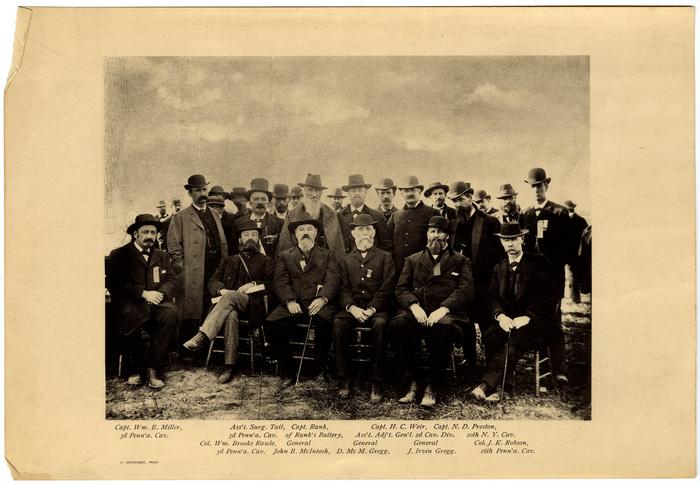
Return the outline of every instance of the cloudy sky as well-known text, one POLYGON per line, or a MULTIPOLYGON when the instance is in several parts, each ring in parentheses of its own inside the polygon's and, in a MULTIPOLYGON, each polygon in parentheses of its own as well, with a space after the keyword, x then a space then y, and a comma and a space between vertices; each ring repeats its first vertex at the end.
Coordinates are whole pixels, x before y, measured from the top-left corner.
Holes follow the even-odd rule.
POLYGON ((179 196, 188 201, 183 185, 189 175, 202 172, 212 183, 229 189, 235 185, 247 185, 256 175, 292 185, 303 180, 307 172, 321 173, 325 186, 343 185, 350 173, 363 173, 371 184, 386 176, 396 179, 414 173, 426 184, 439 179, 446 183, 460 179, 493 193, 501 183, 513 183, 524 206, 533 201, 523 181, 530 167, 542 166, 553 179, 550 191, 552 200, 574 199, 585 212, 589 199, 589 63, 587 57, 430 57, 286 57, 110 58, 105 63, 106 244, 113 247, 121 241, 124 228, 137 213, 154 212, 157 200, 179 196))

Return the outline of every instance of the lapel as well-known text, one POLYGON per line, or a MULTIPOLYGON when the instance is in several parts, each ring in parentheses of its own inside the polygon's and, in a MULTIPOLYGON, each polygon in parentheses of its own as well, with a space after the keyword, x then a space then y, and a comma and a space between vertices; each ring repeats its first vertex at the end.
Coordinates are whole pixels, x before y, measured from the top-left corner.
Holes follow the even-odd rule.
MULTIPOLYGON (((134 242, 130 242, 132 243, 129 243, 131 253, 132 253, 134 259, 142 265, 147 267, 147 264, 142 254, 137 248, 134 242)), ((149 263, 153 258, 153 254, 152 252, 149 258, 149 263)))
POLYGON ((186 209, 185 210, 185 211, 189 211, 189 216, 191 221, 193 222, 202 229, 204 230, 205 229, 203 224, 199 216, 196 211, 198 210, 196 209, 191 205, 191 206, 186 209))
POLYGON ((424 249, 419 260, 421 265, 424 269, 428 276, 428 277, 432 277, 433 267, 432 257, 430 254, 428 249, 424 249))
POLYGON ((452 253, 449 248, 443 254, 443 256, 440 261, 440 269, 442 275, 446 275, 451 273, 455 265, 455 259, 452 253))
POLYGON ((294 265, 299 268, 303 272, 308 271, 310 265, 310 261, 307 262, 305 268, 302 268, 301 263, 305 259, 302 252, 298 245, 295 245, 291 255, 292 260, 294 265))
POLYGON ((524 254, 518 266, 517 273, 518 276, 516 281, 515 292, 515 296, 518 301, 522 296, 526 287, 529 278, 531 273, 530 268, 530 263, 526 255, 524 254))
POLYGON ((483 219, 478 212, 478 209, 474 208, 472 217, 475 217, 472 232, 471 242, 472 248, 471 247, 472 264, 475 264, 478 256, 478 252, 483 226, 483 219))

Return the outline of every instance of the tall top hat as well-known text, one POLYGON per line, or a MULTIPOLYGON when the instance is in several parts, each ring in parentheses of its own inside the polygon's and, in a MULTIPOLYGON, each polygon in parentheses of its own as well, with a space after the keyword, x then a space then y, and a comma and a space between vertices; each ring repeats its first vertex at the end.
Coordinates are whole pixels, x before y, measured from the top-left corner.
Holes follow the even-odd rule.
POLYGON ((341 187, 336 187, 336 188, 332 190, 328 195, 327 193, 327 197, 332 198, 339 198, 341 199, 347 197, 347 196, 343 194, 343 189, 339 188, 341 187))
POLYGON ((518 193, 515 191, 511 184, 504 184, 499 187, 499 195, 495 198, 502 199, 507 198, 513 196, 517 196, 518 193))
POLYGON ((273 197, 280 199, 284 198, 288 198, 290 197, 289 188, 287 184, 283 184, 279 183, 273 186, 273 190, 272 193, 273 197))
POLYGON ((323 190, 327 189, 327 187, 323 186, 321 182, 321 178, 320 174, 312 174, 308 173, 304 182, 297 183, 301 187, 306 187, 306 186, 318 189, 323 190))
POLYGON ((450 184, 449 190, 447 193, 447 198, 452 199, 456 199, 465 194, 468 193, 471 195, 474 191, 469 182, 458 181, 450 184))
POLYGON ((430 228, 436 228, 445 232, 452 234, 453 232, 450 226, 450 222, 446 217, 440 216, 432 216, 429 220, 428 224, 423 224, 422 228, 427 231, 430 228))
POLYGON ((206 181, 204 176, 200 174, 196 174, 189 177, 187 182, 184 186, 185 190, 189 190, 193 188, 201 188, 205 187, 210 183, 206 181))
POLYGON ((525 235, 529 232, 528 229, 521 229, 519 222, 515 221, 516 222, 506 222, 501 225, 501 229, 499 233, 495 233, 496 236, 503 239, 510 239, 525 235))
POLYGON ((291 211, 289 215, 290 221, 289 219, 288 229, 293 234, 297 227, 304 224, 313 224, 319 231, 322 227, 322 223, 318 220, 312 217, 309 213, 305 212, 301 212, 294 214, 291 211))
POLYGON ((261 178, 255 178, 251 180, 251 189, 246 192, 246 197, 249 201, 252 193, 257 192, 262 192, 267 194, 269 200, 272 196, 272 194, 269 190, 269 183, 267 179, 261 178))
POLYGON ((442 189, 446 194, 450 188, 446 185, 439 182, 432 182, 425 191, 424 194, 425 197, 430 197, 432 193, 435 189, 442 189))
POLYGON ((135 222, 128 226, 126 230, 127 234, 131 234, 139 228, 145 225, 151 225, 155 226, 158 231, 161 229, 162 225, 153 215, 149 214, 141 214, 136 216, 135 222))
POLYGON ((531 168, 528 173, 528 179, 524 181, 532 186, 533 186, 543 182, 548 183, 551 181, 551 178, 546 176, 546 171, 542 168, 531 168))
POLYGON ((405 189, 418 188, 422 191, 424 187, 419 181, 418 177, 414 175, 410 175, 405 177, 404 177, 398 185, 398 189, 405 189))
POLYGON ((363 187, 367 189, 371 188, 373 186, 370 184, 366 184, 363 175, 359 174, 355 174, 349 176, 347 185, 342 186, 342 190, 347 192, 350 188, 359 187, 363 187))
POLYGON ((397 186, 394 183, 392 179, 388 178, 382 178, 376 186, 375 184, 375 190, 387 190, 389 189, 396 190, 397 186))

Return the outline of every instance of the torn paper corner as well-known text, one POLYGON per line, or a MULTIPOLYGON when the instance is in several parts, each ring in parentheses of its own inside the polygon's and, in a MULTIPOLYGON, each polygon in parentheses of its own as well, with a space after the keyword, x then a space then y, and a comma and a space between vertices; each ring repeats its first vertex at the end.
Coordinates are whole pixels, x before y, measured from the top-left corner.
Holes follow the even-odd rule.
POLYGON ((28 36, 32 13, 32 9, 25 7, 19 7, 17 15, 15 34, 13 46, 13 55, 11 64, 5 89, 7 91, 21 66, 25 48, 28 36))

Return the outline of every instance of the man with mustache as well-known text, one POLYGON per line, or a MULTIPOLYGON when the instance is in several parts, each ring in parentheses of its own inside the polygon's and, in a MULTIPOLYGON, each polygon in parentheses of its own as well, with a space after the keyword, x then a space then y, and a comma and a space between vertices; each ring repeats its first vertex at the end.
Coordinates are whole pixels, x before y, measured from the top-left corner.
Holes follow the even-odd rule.
POLYGON ((384 217, 379 211, 369 208, 365 203, 368 190, 373 185, 365 183, 364 178, 361 174, 349 175, 348 184, 341 189, 349 194, 350 204, 340 211, 339 217, 343 219, 344 237, 347 252, 351 251, 355 245, 355 239, 350 233, 351 228, 350 224, 354 221, 362 214, 369 215, 376 221, 375 228, 376 232, 375 239, 376 246, 381 250, 391 252, 392 244, 392 239, 388 231, 386 221, 384 217))
POLYGON ((476 192, 473 199, 474 203, 476 203, 479 210, 488 215, 496 217, 500 211, 491 205, 491 195, 488 194, 486 190, 481 189, 476 192))
POLYGON ((290 191, 290 195, 289 210, 296 208, 301 203, 303 198, 303 194, 302 190, 300 186, 293 186, 290 191))
POLYGON ((282 221, 286 219, 288 211, 290 198, 289 188, 287 184, 274 184, 272 198, 274 209, 272 214, 282 221))
POLYGON ((303 190, 303 201, 296 207, 290 210, 279 237, 279 252, 285 251, 297 245, 293 240, 293 234, 289 229, 289 220, 298 220, 301 213, 307 213, 318 222, 318 234, 315 240, 316 245, 324 248, 329 249, 332 258, 338 263, 342 261, 346 252, 344 239, 345 229, 345 222, 334 210, 321 201, 322 192, 328 188, 322 185, 320 174, 307 174, 306 180, 298 184, 303 190))
POLYGON ((266 255, 274 257, 276 253, 279 236, 283 223, 280 219, 272 215, 267 212, 268 203, 273 194, 268 190, 269 186, 269 182, 263 178, 254 178, 251 182, 251 189, 246 192, 246 196, 251 209, 250 214, 238 218, 234 224, 234 232, 239 233, 242 225, 249 221, 253 221, 261 230, 260 236, 261 242, 261 252, 266 255))
POLYGON ((276 259, 273 281, 273 289, 280 303, 268 317, 264 328, 273 352, 277 357, 279 364, 279 372, 283 378, 282 387, 290 385, 296 372, 289 341, 290 331, 293 325, 301 323, 307 325, 313 316, 314 336, 313 349, 315 372, 319 375, 325 375, 327 354, 330 346, 332 316, 335 310, 334 302, 339 286, 339 277, 338 262, 331 256, 331 251, 315 243, 321 227, 321 222, 310 214, 293 210, 289 215, 286 225, 295 242, 294 246, 280 251, 276 259))
POLYGON ((471 264, 468 258, 452 250, 449 241, 452 234, 449 221, 441 216, 432 216, 424 229, 427 233, 426 249, 408 257, 397 284, 395 293, 401 309, 390 323, 390 333, 398 367, 404 380, 410 383, 408 391, 398 402, 403 403, 413 403, 416 397, 417 389, 416 359, 415 354, 420 348, 420 337, 425 337, 429 355, 429 368, 421 405, 432 408, 436 402, 436 392, 442 381, 444 371, 447 366, 452 345, 461 341, 463 328, 468 322, 467 312, 471 309, 474 293, 471 264))
POLYGON ((388 178, 384 178, 375 186, 375 190, 380 203, 377 209, 383 215, 387 223, 393 214, 397 209, 393 203, 397 188, 392 179, 388 178))
POLYGON ((388 230, 392 240, 392 254, 396 268, 397 274, 401 273, 406 259, 412 254, 422 251, 427 244, 426 232, 421 229, 434 216, 439 214, 436 209, 426 206, 421 200, 421 194, 424 188, 416 176, 411 175, 406 177, 398 187, 405 201, 404 207, 396 211, 388 222, 388 230))
POLYGON ((499 187, 499 195, 495 197, 500 200, 501 207, 501 211, 497 217, 500 223, 517 222, 522 225, 524 222, 520 206, 517 202, 517 196, 518 194, 514 189, 511 184, 504 184, 499 187))
POLYGON ((371 402, 376 403, 382 399, 380 386, 383 379, 386 326, 388 319, 388 304, 393 288, 395 277, 394 265, 390 253, 374 247, 377 220, 368 214, 359 214, 350 224, 355 247, 346 255, 340 266, 341 282, 339 301, 342 310, 335 316, 333 324, 334 345, 336 357, 336 373, 341 382, 339 395, 343 400, 350 396, 350 357, 348 347, 354 334, 353 330, 356 326, 371 327, 371 345, 372 383, 371 402))
POLYGON ((225 203, 228 195, 221 186, 214 186, 209 191, 208 195, 207 206, 212 208, 219 216, 223 227, 226 238, 228 249, 228 254, 231 255, 237 246, 237 242, 234 233, 233 226, 237 218, 237 216, 225 209, 225 203))
POLYGON ((450 207, 445 204, 446 195, 449 188, 448 186, 439 182, 434 182, 424 191, 424 196, 432 200, 432 207, 436 209, 440 215, 451 221, 456 216, 456 210, 450 207))
POLYGON ((347 196, 343 194, 343 190, 341 187, 337 187, 330 193, 325 196, 331 200, 331 208, 337 212, 335 213, 340 213, 343 209, 343 199, 347 197, 347 196))
POLYGON ((224 325, 225 366, 217 382, 224 384, 231 380, 238 355, 239 319, 249 320, 252 325, 262 325, 267 317, 267 313, 264 296, 271 292, 274 267, 274 260, 260 253, 260 229, 254 221, 247 220, 238 226, 236 234, 238 246, 238 254, 229 257, 221 263, 207 284, 211 297, 222 297, 209 313, 194 337, 183 344, 186 349, 194 351, 206 346, 216 337, 224 325))
POLYGON ((155 248, 155 242, 161 223, 151 214, 142 214, 136 217, 135 222, 128 227, 126 232, 131 235, 131 242, 111 252, 106 263, 106 285, 110 293, 115 311, 119 333, 124 336, 133 357, 135 368, 126 382, 130 385, 141 385, 145 373, 150 388, 159 389, 163 387, 162 370, 168 362, 167 355, 169 344, 175 331, 178 310, 173 298, 179 290, 180 282, 176 272, 171 264, 171 258, 168 253, 155 248))
POLYGON ((192 205, 173 215, 167 235, 167 244, 175 267, 183 273, 183 294, 178 296, 177 302, 181 309, 181 327, 178 334, 180 340, 194 331, 205 316, 209 307, 209 297, 205 286, 221 262, 227 257, 228 247, 220 217, 206 205, 208 197, 208 183, 202 174, 191 175, 184 187, 192 200, 192 205))
POLYGON ((467 257, 471 261, 475 288, 475 300, 470 310, 471 321, 463 328, 464 334, 464 354, 468 364, 472 367, 476 365, 476 336, 474 324, 478 323, 482 333, 494 323, 488 309, 489 286, 494 266, 503 259, 504 255, 502 246, 495 235, 500 227, 498 220, 494 217, 485 214, 476 208, 472 200, 473 189, 468 182, 459 181, 451 184, 447 196, 454 204, 456 208, 456 215, 452 223, 453 238, 452 243, 454 250, 467 257))

